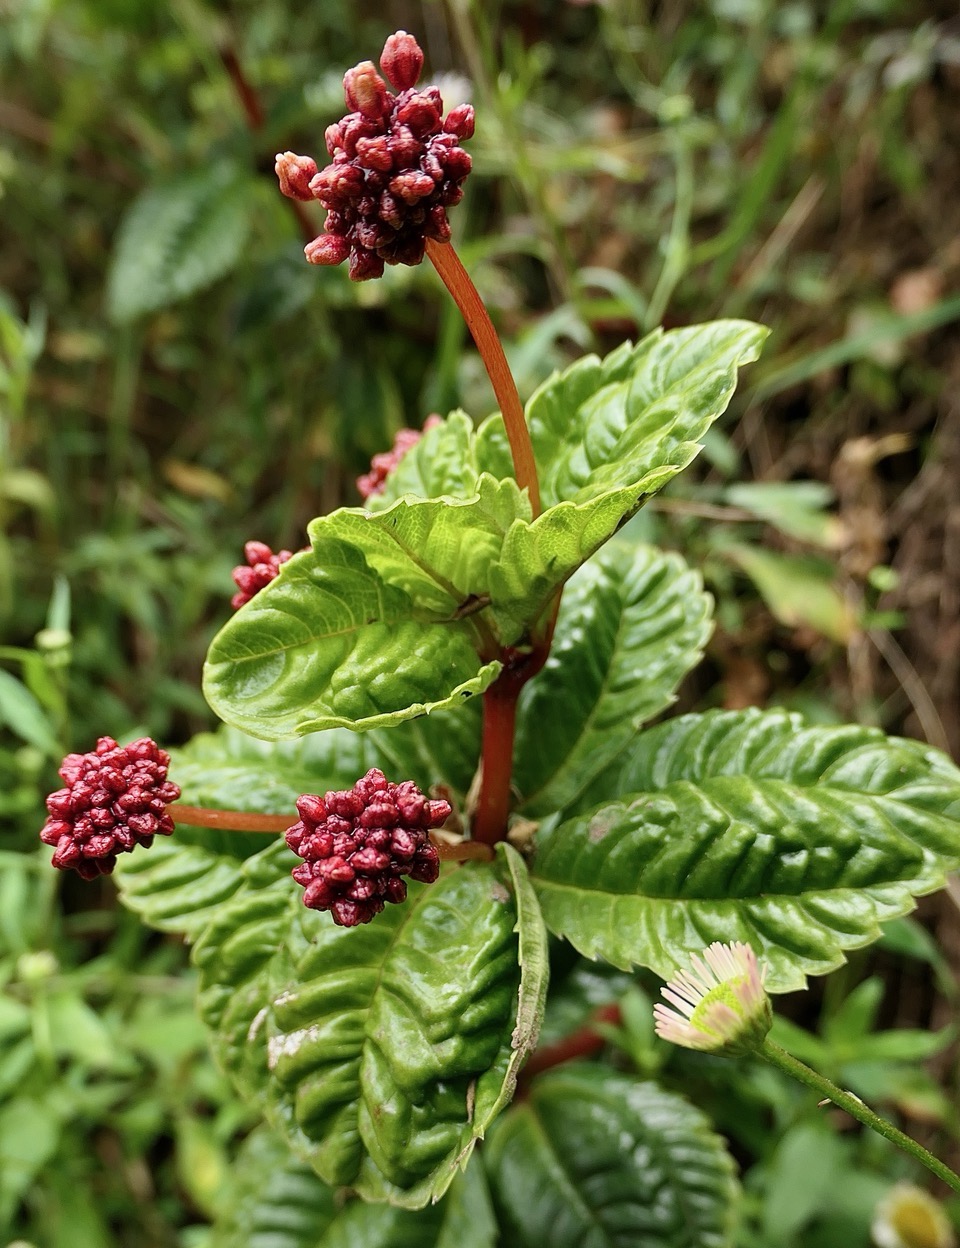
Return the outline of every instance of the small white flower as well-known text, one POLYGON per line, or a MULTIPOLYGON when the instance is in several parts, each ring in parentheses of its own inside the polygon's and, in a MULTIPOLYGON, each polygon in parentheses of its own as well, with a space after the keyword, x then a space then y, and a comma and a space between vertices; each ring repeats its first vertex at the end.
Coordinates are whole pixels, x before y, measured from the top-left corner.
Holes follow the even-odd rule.
POLYGON ((739 942, 728 945, 716 942, 704 951, 703 956, 691 955, 692 970, 679 972, 662 990, 662 995, 674 1008, 658 1003, 654 1008, 656 1033, 663 1039, 682 1046, 700 1050, 738 1052, 752 1051, 758 1048, 772 1025, 772 1010, 764 985, 766 967, 760 968, 755 953, 749 945, 739 942))

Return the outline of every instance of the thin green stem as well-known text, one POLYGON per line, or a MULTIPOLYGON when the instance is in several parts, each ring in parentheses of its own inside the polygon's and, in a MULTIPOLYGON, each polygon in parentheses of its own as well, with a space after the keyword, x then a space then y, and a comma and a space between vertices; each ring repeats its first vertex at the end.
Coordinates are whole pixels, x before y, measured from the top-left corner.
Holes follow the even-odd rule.
POLYGON ((520 488, 528 490, 533 517, 537 517, 541 510, 539 486, 534 456, 522 404, 499 337, 479 294, 451 244, 427 240, 426 253, 460 310, 477 347, 489 377, 502 414, 513 459, 516 478, 520 488))
POLYGON ((824 1099, 829 1100, 861 1123, 887 1139, 923 1165, 956 1192, 960 1194, 960 1177, 921 1145, 868 1107, 855 1095, 841 1089, 830 1080, 814 1071, 767 1038, 758 1052, 768 1062, 817 1092, 824 1099))

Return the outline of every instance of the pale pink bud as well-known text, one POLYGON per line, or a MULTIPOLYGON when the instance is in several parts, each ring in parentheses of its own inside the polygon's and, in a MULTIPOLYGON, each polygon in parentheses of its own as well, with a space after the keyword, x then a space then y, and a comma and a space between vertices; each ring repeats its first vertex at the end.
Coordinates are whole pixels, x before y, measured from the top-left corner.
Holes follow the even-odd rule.
POLYGON ((380 76, 372 62, 366 61, 347 71, 344 77, 344 91, 347 104, 350 108, 368 118, 375 120, 382 118, 390 110, 391 100, 386 84, 380 76))
POLYGON ((316 162, 311 158, 288 151, 277 154, 275 161, 275 170, 279 180, 281 192, 287 197, 308 202, 313 197, 309 187, 311 179, 319 172, 316 162))
POLYGON ((341 236, 324 234, 319 236, 306 245, 304 249, 305 256, 311 264, 324 265, 335 265, 341 263, 349 255, 350 245, 347 239, 341 236))

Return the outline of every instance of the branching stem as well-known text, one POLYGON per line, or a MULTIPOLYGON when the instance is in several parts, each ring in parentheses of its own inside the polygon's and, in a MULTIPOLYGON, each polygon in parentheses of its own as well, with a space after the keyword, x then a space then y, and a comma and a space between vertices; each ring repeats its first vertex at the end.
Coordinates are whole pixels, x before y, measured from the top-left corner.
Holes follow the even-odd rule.
MULTIPOLYGON (((214 828, 239 832, 262 833, 278 833, 286 831, 296 820, 296 814, 263 814, 192 806, 179 803, 172 803, 166 809, 178 825, 214 828)), ((473 841, 450 843, 431 837, 441 859, 451 861, 483 860, 488 861, 494 857, 491 846, 473 841)))

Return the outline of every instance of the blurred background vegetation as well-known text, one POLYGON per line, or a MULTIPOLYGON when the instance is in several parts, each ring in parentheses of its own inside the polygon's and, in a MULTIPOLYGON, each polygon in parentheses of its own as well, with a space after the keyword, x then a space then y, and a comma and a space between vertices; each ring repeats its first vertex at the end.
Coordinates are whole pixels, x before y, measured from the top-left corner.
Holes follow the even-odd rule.
MULTIPOLYGON (((680 705, 791 705, 822 721, 857 718, 960 754, 960 108, 960 21, 946 0, 671 0, 444 0, 405 3, 170 0, 0 0, 0 1241, 82 1248, 208 1246, 235 1143, 249 1123, 206 1058, 182 948, 149 935, 115 906, 111 887, 55 880, 34 840, 62 753, 142 730, 173 744, 212 724, 197 687, 205 646, 229 610, 230 574, 248 537, 295 549, 311 516, 358 499, 352 480, 401 428, 458 405, 481 417, 493 401, 459 318, 428 265, 361 286, 302 262, 303 223, 276 191, 272 155, 286 148, 323 157, 323 128, 342 113, 341 73, 402 26, 418 34, 448 106, 468 97, 478 108, 474 174, 454 221, 456 244, 501 327, 522 395, 583 350, 604 351, 651 328, 736 314, 767 322, 774 335, 699 464, 634 523, 699 566, 718 600, 718 633, 680 705)), ((900 1116, 906 1128, 958 1163, 955 1048, 958 895, 945 894, 789 1010, 796 1052, 900 1116)), ((875 1202, 906 1169, 880 1142, 829 1133, 774 1076, 675 1055, 669 1068, 730 1134, 750 1192, 738 1241, 745 1246, 866 1245, 875 1202), (732 1089, 754 1108, 733 1118, 732 1089)), ((605 994, 628 992, 625 1030, 612 1038, 623 1062, 647 1073, 668 1060, 648 1036, 644 978, 612 985, 575 964, 555 995, 555 1019, 571 1025, 605 994)))

